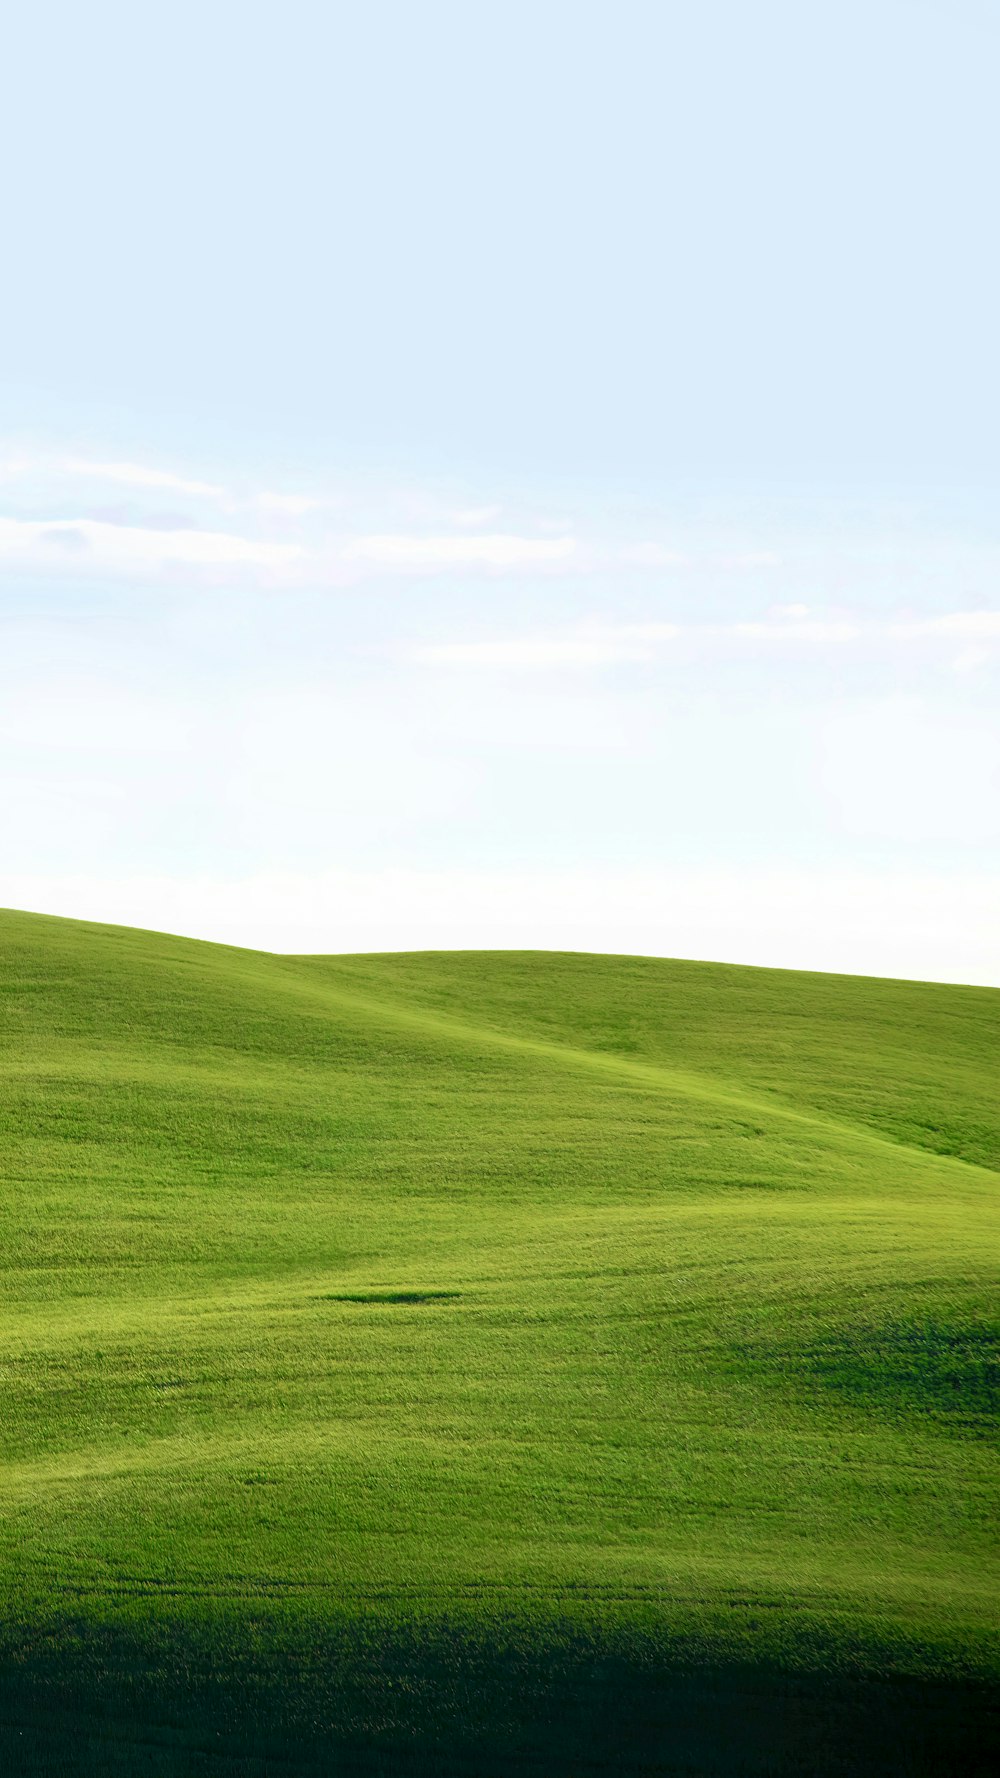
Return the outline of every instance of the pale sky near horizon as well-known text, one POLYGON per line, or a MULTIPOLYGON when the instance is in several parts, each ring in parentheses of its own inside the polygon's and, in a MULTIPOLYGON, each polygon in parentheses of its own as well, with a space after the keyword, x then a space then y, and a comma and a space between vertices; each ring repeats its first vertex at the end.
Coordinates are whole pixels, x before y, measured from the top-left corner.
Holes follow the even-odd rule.
POLYGON ((11 23, 2 109, 6 275, 0 288, 0 903, 291 951, 502 946, 630 951, 1000 985, 1000 560, 996 204, 999 13, 987 0, 675 4, 206 4, 73 6, 41 0, 11 23))

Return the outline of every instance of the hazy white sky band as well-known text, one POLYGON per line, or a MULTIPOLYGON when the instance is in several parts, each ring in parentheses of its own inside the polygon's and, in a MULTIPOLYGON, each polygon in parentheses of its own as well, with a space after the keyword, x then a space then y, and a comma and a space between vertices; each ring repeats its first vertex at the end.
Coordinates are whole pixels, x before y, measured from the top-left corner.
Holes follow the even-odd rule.
POLYGON ((0 895, 8 904, 281 950, 517 947, 632 952, 1000 985, 999 553, 988 529, 922 511, 803 502, 618 502, 464 485, 308 482, 296 487, 158 461, 61 450, 0 454, 0 813, 7 869, 0 895))
POLYGON ((1000 986, 1000 878, 840 873, 528 873, 486 873, 389 870, 375 873, 263 874, 247 878, 75 877, 53 878, 0 874, 0 904, 70 917, 159 930, 256 949, 319 954, 430 949, 549 949, 688 958, 785 968, 1000 986))
MULTIPOLYGON (((170 578, 187 570, 219 575, 260 571, 265 587, 289 576, 306 584, 372 573, 494 571, 505 577, 554 569, 647 571, 686 568, 697 576, 743 569, 779 569, 782 561, 778 552, 717 553, 702 561, 653 546, 613 545, 606 540, 581 547, 573 536, 542 538, 510 533, 423 535, 385 533, 327 538, 324 542, 248 535, 179 523, 139 524, 90 517, 33 519, 0 517, 0 558, 13 570, 40 570, 48 576, 145 575, 170 578)), ((473 668, 593 667, 612 663, 649 660, 658 647, 685 638, 702 642, 823 646, 933 642, 1000 645, 1000 607, 873 617, 862 612, 813 606, 796 601, 766 607, 762 614, 721 624, 652 622, 622 624, 591 619, 566 631, 429 642, 410 647, 413 660, 473 668)), ((214 498, 221 492, 214 485, 137 464, 95 464, 84 460, 79 473, 102 475, 156 493, 180 491, 214 498)), ((317 504, 302 496, 264 496, 280 508, 285 526, 303 520, 317 504)), ((979 652, 955 656, 956 667, 981 664, 979 652)), ((73 472, 73 460, 55 459, 61 476, 73 472)))

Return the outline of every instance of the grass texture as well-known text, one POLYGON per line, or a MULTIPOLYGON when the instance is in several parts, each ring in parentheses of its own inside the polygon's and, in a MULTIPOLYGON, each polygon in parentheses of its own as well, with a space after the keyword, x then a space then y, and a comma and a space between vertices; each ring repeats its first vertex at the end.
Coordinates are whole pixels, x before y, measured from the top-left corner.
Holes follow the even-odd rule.
POLYGON ((28 1774, 367 1775, 574 1778, 603 1774, 986 1774, 997 1759, 996 1466, 1000 992, 632 958, 529 953, 290 958, 27 914, 0 914, 2 1062, 0 1596, 0 1770, 28 1774))

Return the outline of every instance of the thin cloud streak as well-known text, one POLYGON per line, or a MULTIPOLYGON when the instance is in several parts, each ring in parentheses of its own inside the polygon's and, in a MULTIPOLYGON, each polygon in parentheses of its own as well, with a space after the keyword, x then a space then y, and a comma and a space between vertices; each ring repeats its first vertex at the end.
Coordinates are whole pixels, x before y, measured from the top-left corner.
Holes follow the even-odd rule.
POLYGON ((162 490, 212 499, 222 499, 226 491, 218 485, 136 463, 125 461, 109 462, 78 458, 64 459, 61 466, 71 476, 110 481, 119 485, 162 490))
MULTIPOLYGON (((576 546, 574 539, 541 540, 501 534, 424 538, 390 534, 297 542, 289 540, 286 528, 277 539, 182 525, 131 524, 85 515, 44 519, 0 517, 0 557, 49 572, 56 556, 64 568, 91 571, 98 569, 134 571, 196 565, 215 567, 236 566, 293 571, 295 580, 349 581, 366 574, 456 571, 478 569, 507 574, 570 566, 576 546)), ((286 509, 286 516, 303 516, 304 508, 286 509)))
MULTIPOLYGON (((1000 641, 1000 611, 982 610, 884 622, 866 622, 860 619, 808 617, 802 607, 792 607, 793 616, 713 625, 659 623, 593 626, 565 633, 419 645, 411 651, 413 658, 424 663, 485 668, 535 668, 551 666, 597 666, 652 660, 659 645, 691 641, 712 645, 740 643, 818 647, 866 644, 877 646, 895 643, 917 644, 935 639, 974 642, 1000 641)), ((991 657, 984 652, 966 664, 981 664, 991 657)))
POLYGON ((671 640, 681 633, 678 626, 666 623, 621 626, 607 629, 591 629, 582 633, 557 637, 525 637, 506 640, 422 646, 415 651, 416 658, 423 662, 487 667, 536 669, 563 666, 598 666, 620 662, 640 662, 652 659, 654 644, 671 640))
POLYGON ((569 563, 576 554, 578 545, 573 537, 545 539, 502 533, 454 536, 444 535, 430 536, 384 533, 353 538, 345 544, 343 555, 349 561, 361 561, 389 568, 428 570, 477 567, 506 569, 569 563))
POLYGON ((819 644, 853 642, 862 638, 866 632, 858 622, 802 618, 792 622, 758 621, 739 622, 729 626, 724 626, 717 632, 751 640, 819 644))
POLYGON ((115 524, 88 518, 45 521, 0 518, 0 555, 18 563, 51 569, 53 565, 109 568, 127 571, 183 566, 225 567, 247 565, 271 569, 283 567, 302 559, 301 545, 246 538, 237 534, 189 529, 162 529, 115 524))
POLYGON ((174 493, 215 500, 226 499, 226 490, 219 485, 148 465, 125 460, 111 461, 72 456, 37 458, 18 456, 0 460, 0 475, 10 480, 32 476, 41 483, 68 477, 74 481, 83 480, 109 482, 119 486, 174 493))
POLYGON ((725 570, 744 571, 776 568, 781 566, 782 558, 777 552, 769 550, 727 551, 705 555, 681 551, 653 542, 643 542, 627 545, 621 549, 619 559, 622 564, 635 568, 678 570, 707 565, 725 570))
POLYGON ((889 626, 888 634, 914 639, 940 637, 972 641, 1000 640, 1000 611, 978 610, 979 611, 949 613, 921 619, 911 619, 903 623, 889 626))

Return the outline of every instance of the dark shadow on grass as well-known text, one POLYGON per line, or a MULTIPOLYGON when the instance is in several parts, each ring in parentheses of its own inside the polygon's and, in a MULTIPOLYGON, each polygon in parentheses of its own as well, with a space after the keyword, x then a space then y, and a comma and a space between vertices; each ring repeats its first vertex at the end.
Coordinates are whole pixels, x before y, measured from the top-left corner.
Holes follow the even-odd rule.
POLYGON ((457 1290, 441 1289, 409 1290, 387 1290, 364 1290, 324 1293, 314 1300, 356 1304, 381 1305, 411 1305, 459 1298, 462 1293, 457 1290))
POLYGON ((964 1436, 994 1438, 1000 1414, 1000 1325, 985 1318, 953 1316, 887 1320, 844 1328, 826 1338, 790 1350, 787 1354, 763 1353, 766 1362, 784 1359, 785 1372, 870 1411, 895 1418, 912 1415, 931 1416, 940 1428, 964 1436))
POLYGON ((244 1613, 209 1611, 182 1624, 63 1621, 17 1635, 8 1624, 0 1673, 0 1770, 14 1778, 133 1778, 190 1778, 207 1772, 242 1778, 569 1778, 652 1778, 798 1778, 991 1778, 1000 1757, 995 1694, 973 1681, 782 1670, 772 1663, 697 1661, 694 1650, 639 1629, 608 1634, 556 1622, 544 1638, 512 1620, 470 1626, 446 1619, 407 1623, 374 1615, 292 1622, 247 1602, 244 1613))

